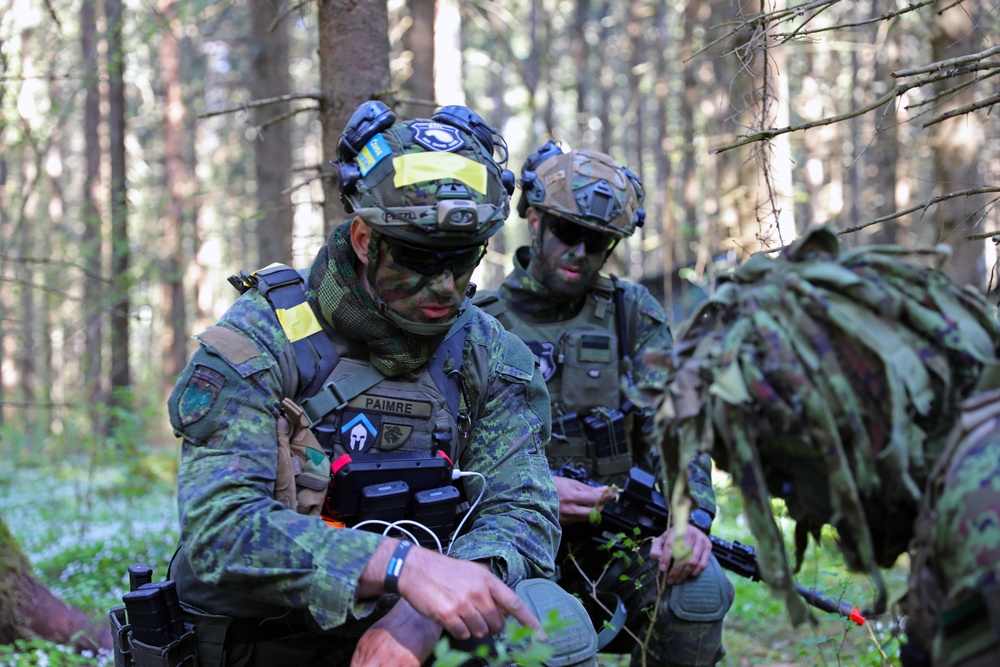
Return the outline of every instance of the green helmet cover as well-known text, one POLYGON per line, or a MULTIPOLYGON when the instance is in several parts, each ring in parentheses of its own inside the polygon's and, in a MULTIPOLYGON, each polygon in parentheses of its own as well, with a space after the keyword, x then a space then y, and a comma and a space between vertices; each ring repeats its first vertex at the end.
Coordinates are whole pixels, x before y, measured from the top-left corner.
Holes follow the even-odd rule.
POLYGON ((510 198, 502 181, 501 168, 479 140, 455 126, 425 119, 416 119, 397 123, 373 136, 354 159, 362 174, 353 193, 346 196, 357 215, 378 232, 408 242, 431 247, 466 247, 481 244, 499 230, 508 214, 510 198))

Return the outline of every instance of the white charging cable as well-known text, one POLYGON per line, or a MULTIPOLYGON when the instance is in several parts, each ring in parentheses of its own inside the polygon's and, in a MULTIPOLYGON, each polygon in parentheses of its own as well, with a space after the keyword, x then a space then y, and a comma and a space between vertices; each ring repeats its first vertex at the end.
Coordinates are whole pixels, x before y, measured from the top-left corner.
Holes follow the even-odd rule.
POLYGON ((386 535, 392 530, 395 529, 402 533, 416 544, 420 544, 420 540, 415 537, 412 533, 401 526, 401 523, 418 527, 429 533, 437 546, 437 552, 442 553, 443 547, 438 537, 431 529, 420 523, 415 521, 403 519, 393 522, 389 522, 377 519, 369 519, 352 526, 353 529, 358 529, 367 525, 380 525, 385 527, 381 534, 386 535))
POLYGON ((465 472, 455 468, 452 473, 452 480, 456 481, 461 478, 468 477, 477 477, 481 479, 482 485, 477 498, 472 504, 453 533, 451 542, 445 555, 450 555, 454 542, 461 533, 462 528, 484 495, 486 484, 485 476, 477 472, 465 472))

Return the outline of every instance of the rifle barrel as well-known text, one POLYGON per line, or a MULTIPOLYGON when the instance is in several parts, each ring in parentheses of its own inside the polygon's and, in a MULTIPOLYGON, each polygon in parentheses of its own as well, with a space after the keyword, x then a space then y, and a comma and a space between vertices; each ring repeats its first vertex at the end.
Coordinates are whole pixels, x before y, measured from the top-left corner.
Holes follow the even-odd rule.
MULTIPOLYGON (((714 536, 710 536, 714 554, 722 567, 753 581, 761 581, 755 548, 737 542, 731 543, 714 536)), ((866 620, 862 612, 848 603, 833 598, 815 589, 808 589, 796 583, 796 590, 810 605, 827 612, 840 614, 858 625, 863 625, 866 620)))
POLYGON ((845 602, 838 600, 826 595, 815 589, 808 589, 796 583, 795 589, 810 605, 827 612, 839 614, 844 617, 859 625, 864 625, 866 619, 860 610, 845 602))

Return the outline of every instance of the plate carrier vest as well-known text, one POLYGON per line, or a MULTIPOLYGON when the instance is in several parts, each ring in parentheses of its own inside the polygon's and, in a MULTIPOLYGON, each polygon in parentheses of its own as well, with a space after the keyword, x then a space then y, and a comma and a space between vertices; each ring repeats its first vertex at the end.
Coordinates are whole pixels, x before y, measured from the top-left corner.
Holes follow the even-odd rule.
POLYGON ((629 320, 623 291, 615 276, 601 273, 588 293, 583 308, 571 319, 552 322, 537 322, 508 307, 495 292, 484 292, 473 301, 525 342, 537 358, 549 392, 552 409, 552 438, 546 451, 551 467, 556 468, 566 463, 584 466, 589 473, 604 476, 627 472, 633 465, 628 439, 632 426, 632 404, 622 396, 620 386, 622 374, 632 383, 632 361, 629 355, 629 320))
MULTIPOLYGON (((298 389, 292 398, 300 407, 327 456, 334 464, 346 454, 397 451, 419 451, 442 452, 451 461, 457 461, 467 445, 472 426, 464 396, 460 371, 471 308, 467 307, 446 335, 426 368, 416 381, 387 378, 365 360, 342 358, 308 302, 302 274, 283 264, 273 264, 252 274, 243 273, 229 280, 242 292, 255 287, 270 303, 292 347, 299 375, 298 389)), ((316 481, 297 476, 296 483, 316 487, 316 481)))

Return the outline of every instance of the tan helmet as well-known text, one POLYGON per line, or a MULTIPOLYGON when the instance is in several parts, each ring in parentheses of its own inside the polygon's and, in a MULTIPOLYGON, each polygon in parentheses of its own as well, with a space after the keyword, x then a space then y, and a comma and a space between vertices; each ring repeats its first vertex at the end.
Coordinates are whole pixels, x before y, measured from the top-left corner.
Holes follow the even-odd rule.
POLYGON ((518 212, 521 217, 526 217, 528 207, 565 218, 594 230, 614 235, 620 238, 630 236, 644 223, 645 213, 641 206, 644 194, 641 181, 628 169, 618 164, 608 154, 586 149, 573 150, 565 154, 551 139, 527 158, 523 166, 520 184, 522 194, 518 204, 518 212))

